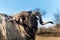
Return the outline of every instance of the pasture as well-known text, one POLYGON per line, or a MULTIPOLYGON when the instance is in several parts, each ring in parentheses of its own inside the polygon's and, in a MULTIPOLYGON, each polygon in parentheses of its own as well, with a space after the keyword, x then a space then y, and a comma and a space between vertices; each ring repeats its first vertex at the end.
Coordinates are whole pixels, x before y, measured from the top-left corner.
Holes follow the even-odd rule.
POLYGON ((60 40, 60 37, 46 37, 36 36, 36 40, 60 40))

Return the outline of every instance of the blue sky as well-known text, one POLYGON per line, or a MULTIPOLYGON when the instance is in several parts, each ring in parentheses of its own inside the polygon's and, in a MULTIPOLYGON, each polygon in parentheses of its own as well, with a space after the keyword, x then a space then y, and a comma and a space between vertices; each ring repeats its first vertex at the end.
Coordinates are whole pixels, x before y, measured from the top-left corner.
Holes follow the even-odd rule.
POLYGON ((4 13, 9 15, 13 15, 24 10, 31 10, 37 8, 46 9, 47 13, 44 17, 43 15, 43 21, 47 21, 55 19, 54 18, 53 14, 57 12, 57 9, 60 10, 60 0, 0 0, 0 13, 4 13))

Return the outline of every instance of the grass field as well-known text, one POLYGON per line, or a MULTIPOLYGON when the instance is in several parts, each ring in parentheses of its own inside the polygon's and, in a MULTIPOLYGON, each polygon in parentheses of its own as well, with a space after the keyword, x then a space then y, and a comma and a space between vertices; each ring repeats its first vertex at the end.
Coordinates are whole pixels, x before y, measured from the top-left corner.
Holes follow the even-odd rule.
POLYGON ((44 37, 36 36, 36 40, 60 40, 60 37, 44 37))

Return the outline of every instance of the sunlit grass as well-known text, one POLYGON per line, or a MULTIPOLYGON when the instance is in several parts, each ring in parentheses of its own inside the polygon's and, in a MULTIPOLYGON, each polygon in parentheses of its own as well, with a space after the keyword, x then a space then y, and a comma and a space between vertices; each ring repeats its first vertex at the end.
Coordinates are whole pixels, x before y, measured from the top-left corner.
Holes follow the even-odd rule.
POLYGON ((36 36, 36 40, 60 40, 60 37, 46 37, 36 36))

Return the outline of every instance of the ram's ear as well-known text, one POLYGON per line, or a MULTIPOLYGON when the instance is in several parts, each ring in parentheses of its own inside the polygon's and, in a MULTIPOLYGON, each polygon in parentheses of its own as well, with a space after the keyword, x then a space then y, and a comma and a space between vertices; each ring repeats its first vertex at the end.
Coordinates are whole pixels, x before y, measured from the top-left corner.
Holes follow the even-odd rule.
POLYGON ((17 16, 13 16, 13 19, 16 21, 20 20, 19 19, 19 17, 17 16))

